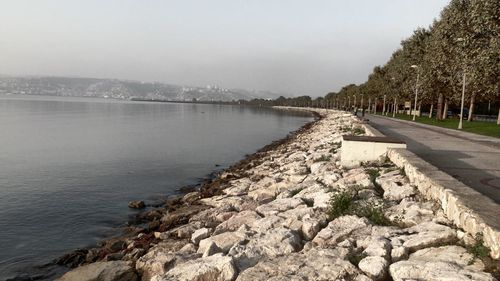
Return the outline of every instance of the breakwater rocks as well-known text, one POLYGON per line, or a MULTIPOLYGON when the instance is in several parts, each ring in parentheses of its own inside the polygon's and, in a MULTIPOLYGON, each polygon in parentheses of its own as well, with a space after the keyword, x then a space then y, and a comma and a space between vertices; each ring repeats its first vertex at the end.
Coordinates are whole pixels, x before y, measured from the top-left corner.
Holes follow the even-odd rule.
POLYGON ((482 245, 480 237, 474 238, 455 228, 436 203, 422 199, 415 187, 409 184, 404 172, 385 159, 348 170, 342 168, 339 161, 341 136, 345 134, 363 134, 363 129, 351 115, 337 111, 317 110, 323 117, 293 135, 260 151, 227 170, 214 180, 203 185, 200 190, 170 201, 163 207, 142 213, 138 219, 144 226, 132 228, 127 236, 106 241, 99 248, 82 250, 63 257, 59 263, 81 266, 65 274, 60 280, 299 280, 494 280, 495 264, 486 258, 488 249, 482 245))

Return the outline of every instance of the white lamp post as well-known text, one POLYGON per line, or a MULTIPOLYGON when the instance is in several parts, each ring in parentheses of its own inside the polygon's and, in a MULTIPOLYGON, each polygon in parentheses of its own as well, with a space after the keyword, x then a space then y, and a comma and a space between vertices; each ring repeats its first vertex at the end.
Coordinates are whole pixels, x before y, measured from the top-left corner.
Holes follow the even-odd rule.
POLYGON ((415 100, 413 116, 413 121, 417 120, 416 119, 416 114, 418 98, 418 91, 419 73, 419 66, 417 65, 411 65, 411 69, 412 68, 416 69, 417 73, 417 76, 415 88, 415 100))

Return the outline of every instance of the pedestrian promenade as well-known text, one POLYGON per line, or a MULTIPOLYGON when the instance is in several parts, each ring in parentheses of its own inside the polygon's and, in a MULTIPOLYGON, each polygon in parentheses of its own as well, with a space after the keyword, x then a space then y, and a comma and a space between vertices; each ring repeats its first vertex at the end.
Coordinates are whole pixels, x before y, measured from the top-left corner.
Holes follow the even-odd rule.
POLYGON ((408 149, 423 159, 467 185, 471 187, 500 204, 500 139, 453 130, 380 116, 370 115, 365 116, 369 120, 369 124, 387 136, 398 138, 406 142, 408 149))

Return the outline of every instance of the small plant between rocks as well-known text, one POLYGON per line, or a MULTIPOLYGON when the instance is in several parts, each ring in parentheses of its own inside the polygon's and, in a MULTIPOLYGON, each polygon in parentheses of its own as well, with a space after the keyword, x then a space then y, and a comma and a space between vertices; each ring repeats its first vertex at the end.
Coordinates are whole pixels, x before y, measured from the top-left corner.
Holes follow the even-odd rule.
POLYGON ((393 225, 393 222, 385 216, 382 206, 376 206, 372 203, 364 204, 360 201, 356 201, 356 196, 349 192, 345 191, 344 192, 338 193, 333 196, 330 202, 330 207, 328 211, 328 214, 331 220, 333 220, 341 216, 348 215, 355 215, 359 217, 365 217, 373 223, 373 224, 378 225, 386 226, 393 225))
POLYGON ((345 191, 337 194, 333 195, 330 202, 330 207, 328 211, 329 216, 332 220, 341 216, 349 214, 349 210, 353 202, 353 195, 350 193, 345 191))
POLYGON ((333 146, 329 151, 330 153, 335 154, 341 146, 341 142, 336 142, 331 145, 333 146))
POLYGON ((401 175, 406 177, 407 176, 405 170, 405 169, 406 168, 402 167, 398 170, 401 172, 399 172, 401 175))
POLYGON ((375 168, 370 168, 372 169, 367 169, 366 171, 369 176, 372 183, 376 192, 380 195, 382 196, 384 192, 384 191, 381 186, 376 180, 380 175, 380 171, 379 170, 375 168))
POLYGON ((322 162, 329 161, 331 158, 331 156, 327 155, 321 155, 321 157, 314 159, 313 163, 314 162, 322 162))
POLYGON ((475 238, 475 243, 467 248, 468 251, 473 255, 473 259, 469 263, 473 263, 475 259, 488 257, 490 253, 490 249, 484 245, 484 242, 482 234, 478 233, 475 238))
POLYGON ((350 263, 356 266, 358 266, 361 260, 368 256, 367 255, 363 253, 354 253, 356 254, 352 254, 347 257, 350 263))
POLYGON ((364 128, 362 127, 355 127, 352 129, 352 133, 355 135, 364 135, 366 132, 364 128))

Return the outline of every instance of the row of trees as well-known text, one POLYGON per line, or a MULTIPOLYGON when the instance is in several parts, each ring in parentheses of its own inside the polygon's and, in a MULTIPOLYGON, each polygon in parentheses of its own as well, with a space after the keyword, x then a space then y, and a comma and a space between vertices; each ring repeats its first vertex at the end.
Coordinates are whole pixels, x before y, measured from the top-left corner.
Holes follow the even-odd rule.
POLYGON ((439 119, 446 118, 449 107, 460 105, 465 80, 465 99, 468 104, 468 120, 472 120, 476 103, 487 103, 491 110, 491 104, 496 105, 500 100, 500 5, 498 0, 452 0, 448 6, 441 12, 441 16, 428 29, 418 28, 412 36, 401 43, 401 47, 393 53, 389 61, 384 66, 376 66, 366 82, 360 85, 347 85, 338 92, 329 93, 324 99, 326 104, 332 104, 337 107, 369 107, 370 111, 379 109, 385 113, 397 111, 404 102, 412 102, 411 111, 417 104, 417 109, 423 109, 430 112, 430 118, 437 107, 435 117, 439 119), (415 100, 415 92, 418 96, 415 100))

